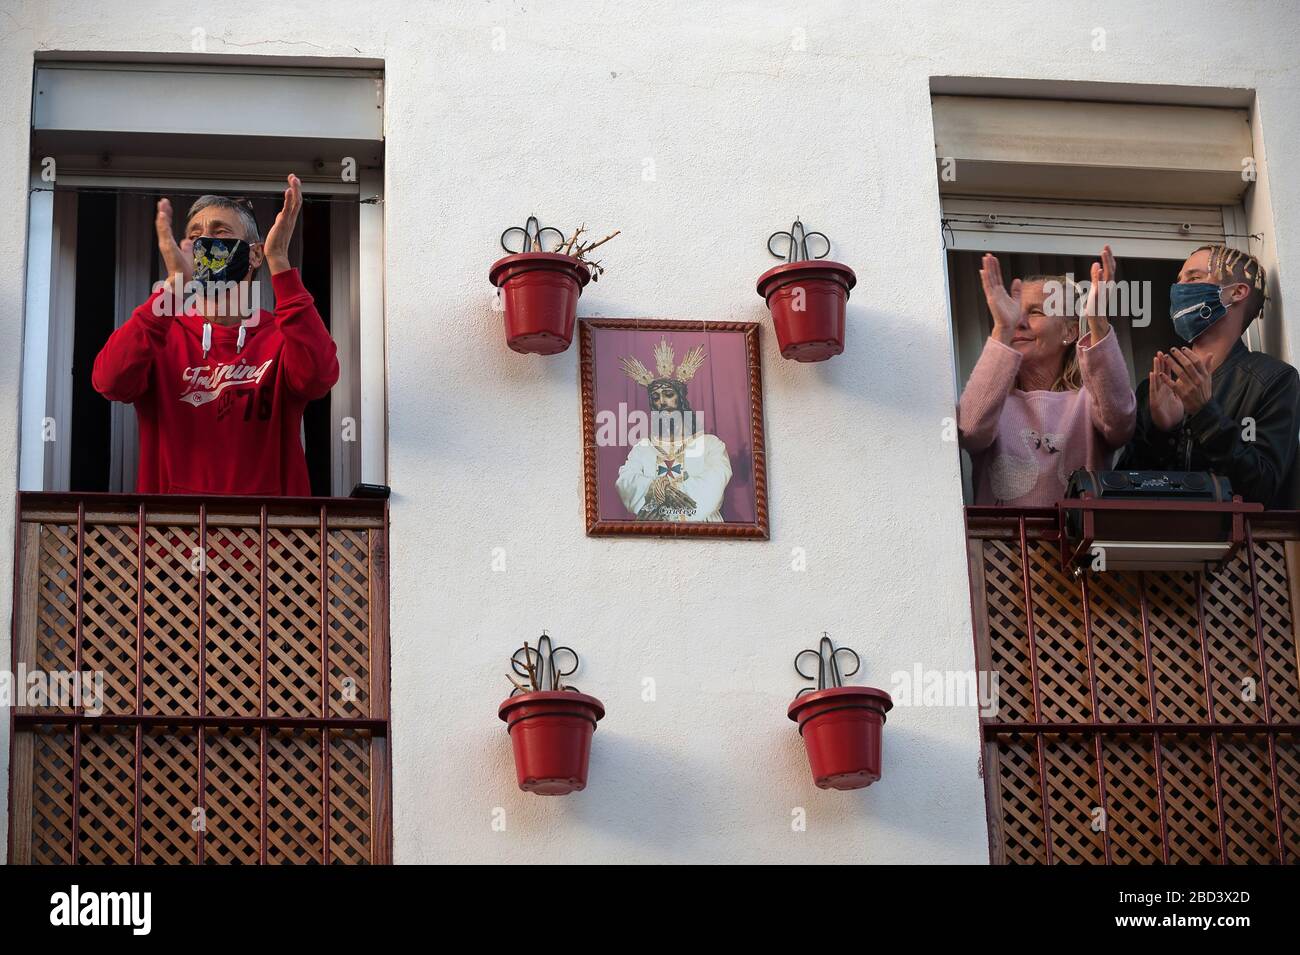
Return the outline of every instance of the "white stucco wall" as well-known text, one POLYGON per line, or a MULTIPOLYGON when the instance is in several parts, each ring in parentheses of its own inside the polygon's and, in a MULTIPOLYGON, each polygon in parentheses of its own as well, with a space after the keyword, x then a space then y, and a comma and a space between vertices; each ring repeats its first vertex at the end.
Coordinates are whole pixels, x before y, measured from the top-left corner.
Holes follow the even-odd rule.
MULTIPOLYGON (((222 5, 150 0, 127 4, 6 2, 0 20, 0 248, 0 424, 0 502, 15 490, 31 68, 34 50, 184 53, 201 26, 211 53, 383 58, 387 68, 386 281, 389 356, 395 843, 397 861, 986 862, 987 848, 975 713, 967 708, 896 708, 886 729, 885 779, 862 793, 816 791, 786 706, 797 686, 790 659, 824 630, 863 653, 862 681, 885 686, 896 669, 969 669, 972 652, 956 446, 942 441, 940 423, 954 405, 928 85, 933 74, 1258 88, 1282 292, 1292 288, 1284 254, 1300 247, 1300 115, 1294 55, 1300 18, 1283 3, 987 3, 744 3, 454 2, 372 5, 316 0, 222 5), (607 248, 608 276, 582 298, 580 315, 762 321, 772 540, 766 543, 591 539, 584 535, 576 350, 548 359, 508 352, 486 278, 500 231, 534 211, 548 223, 624 230, 607 248), (586 793, 545 800, 516 790, 507 735, 495 715, 509 651, 544 627, 584 656, 577 683, 606 702, 586 793), (770 264, 762 243, 796 215, 833 238, 836 257, 858 270, 845 354, 814 367, 781 361, 753 280, 770 264), (792 808, 807 808, 807 832, 791 831, 792 808), (641 702, 643 678, 655 678, 657 702, 641 702), (806 550, 807 571, 791 571, 792 548, 806 550), (506 572, 492 572, 493 548, 505 548, 506 572), (1092 50, 1094 27, 1107 30, 1106 51, 1092 50), (494 808, 505 809, 505 832, 492 830, 494 808)), ((12 540, 12 508, 0 506, 0 541, 12 540)), ((0 579, 11 573, 11 548, 1 546, 0 579)), ((0 615, 9 618, 9 587, 0 587, 0 615)))

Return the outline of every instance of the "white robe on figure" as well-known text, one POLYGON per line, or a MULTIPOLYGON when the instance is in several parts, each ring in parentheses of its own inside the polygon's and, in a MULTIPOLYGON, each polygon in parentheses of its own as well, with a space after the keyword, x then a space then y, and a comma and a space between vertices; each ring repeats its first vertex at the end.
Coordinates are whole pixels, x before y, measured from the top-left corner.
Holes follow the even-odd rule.
POLYGON ((695 514, 676 516, 668 519, 693 522, 723 522, 721 507, 724 492, 733 472, 724 442, 712 434, 696 433, 672 454, 666 454, 648 438, 643 438, 631 448, 625 464, 620 467, 616 485, 620 498, 632 516, 637 517, 645 503, 646 492, 653 481, 666 472, 660 468, 678 468, 684 476, 675 482, 678 489, 696 502, 695 514))

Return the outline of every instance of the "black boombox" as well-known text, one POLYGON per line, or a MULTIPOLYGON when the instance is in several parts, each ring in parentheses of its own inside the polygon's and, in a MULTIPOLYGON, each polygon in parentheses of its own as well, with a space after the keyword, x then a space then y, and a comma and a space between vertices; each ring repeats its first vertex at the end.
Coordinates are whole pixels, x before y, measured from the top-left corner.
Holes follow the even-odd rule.
MULTIPOLYGON (((1102 500, 1173 500, 1187 502, 1230 503, 1233 499, 1231 484, 1226 477, 1203 471, 1197 472, 1129 470, 1125 471, 1095 471, 1079 468, 1070 477, 1065 495, 1068 500, 1087 496, 1102 500)), ((1155 539, 1200 539, 1209 532, 1211 538, 1217 536, 1231 519, 1226 513, 1174 514, 1157 512, 1111 511, 1099 523, 1110 525, 1096 530, 1126 536, 1148 529, 1155 539)), ((1083 537, 1083 512, 1078 508, 1066 510, 1066 531, 1072 539, 1083 537)))
POLYGON ((1220 502, 1232 501, 1232 488, 1227 478, 1208 472, 1149 471, 1092 471, 1079 468, 1071 475, 1066 493, 1066 498, 1078 498, 1087 493, 1096 498, 1129 499, 1175 499, 1220 502))

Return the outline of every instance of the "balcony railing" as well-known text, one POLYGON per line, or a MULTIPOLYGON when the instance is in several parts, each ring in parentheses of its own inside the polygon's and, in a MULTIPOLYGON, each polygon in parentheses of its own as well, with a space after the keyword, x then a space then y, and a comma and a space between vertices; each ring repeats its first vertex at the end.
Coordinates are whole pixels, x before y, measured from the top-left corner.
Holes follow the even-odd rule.
POLYGON ((13 654, 14 674, 96 674, 102 694, 91 679, 76 699, 29 695, 11 715, 10 861, 24 863, 383 863, 391 860, 387 550, 387 514, 385 502, 333 499, 198 498, 20 493, 15 558, 13 654))
POLYGON ((991 856, 998 863, 1300 862, 1300 681, 1294 611, 1300 598, 1300 513, 1277 511, 1245 516, 1244 543, 1225 564, 1208 572, 1144 571, 1074 574, 1063 569, 1057 511, 967 508, 969 560, 977 662, 999 679, 999 712, 981 717, 991 856))

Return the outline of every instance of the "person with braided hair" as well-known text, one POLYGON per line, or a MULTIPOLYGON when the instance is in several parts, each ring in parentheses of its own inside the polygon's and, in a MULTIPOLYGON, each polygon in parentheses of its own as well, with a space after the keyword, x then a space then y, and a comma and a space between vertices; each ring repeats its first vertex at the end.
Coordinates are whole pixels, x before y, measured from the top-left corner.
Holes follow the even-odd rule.
POLYGON ((1171 290, 1171 318, 1176 334, 1186 344, 1155 355, 1150 373, 1137 389, 1137 428, 1118 465, 1121 469, 1210 471, 1228 478, 1234 493, 1270 508, 1289 505, 1300 425, 1300 376, 1291 365, 1263 353, 1250 351, 1240 340, 1247 326, 1261 314, 1266 300, 1267 275, 1256 257, 1221 245, 1206 245, 1195 250, 1185 261, 1171 290))

